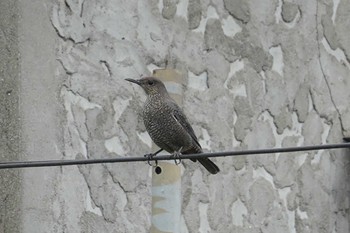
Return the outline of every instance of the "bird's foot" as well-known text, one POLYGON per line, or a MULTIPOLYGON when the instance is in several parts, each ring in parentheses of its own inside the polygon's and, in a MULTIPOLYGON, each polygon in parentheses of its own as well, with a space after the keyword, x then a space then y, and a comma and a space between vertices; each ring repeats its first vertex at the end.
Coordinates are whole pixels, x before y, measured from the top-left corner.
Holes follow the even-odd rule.
POLYGON ((174 159, 175 164, 177 165, 181 164, 181 158, 182 152, 181 154, 182 146, 178 151, 174 151, 174 154, 173 152, 172 156, 174 159))
MULTIPOLYGON (((147 163, 151 166, 152 166, 154 165, 150 162, 154 159, 152 158, 156 156, 155 155, 154 153, 148 153, 150 154, 145 154, 144 157, 147 158, 147 163)), ((155 167, 159 166, 158 165, 158 161, 157 160, 153 160, 155 161, 155 167)))
MULTIPOLYGON (((162 149, 159 150, 154 153, 145 154, 144 157, 147 158, 147 163, 151 166, 153 166, 151 162, 153 159, 153 157, 155 157, 158 153, 162 151, 162 149)), ((154 160, 155 162, 155 167, 159 166, 158 165, 158 161, 156 160, 154 160)))

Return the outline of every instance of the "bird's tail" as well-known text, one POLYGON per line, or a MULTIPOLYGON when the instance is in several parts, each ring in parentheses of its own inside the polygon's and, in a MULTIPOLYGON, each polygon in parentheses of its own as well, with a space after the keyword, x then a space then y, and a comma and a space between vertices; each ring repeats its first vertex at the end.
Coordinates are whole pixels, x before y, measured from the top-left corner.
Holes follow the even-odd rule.
POLYGON ((197 159, 211 174, 215 174, 219 172, 220 170, 214 162, 213 162, 208 158, 200 158, 198 159, 197 159))
MULTIPOLYGON (((215 163, 210 160, 210 159, 205 157, 205 158, 194 159, 190 159, 194 162, 198 161, 197 160, 212 174, 217 174, 220 170, 215 163)), ((198 153, 202 153, 202 151, 201 147, 194 147, 196 148, 192 148, 192 149, 185 152, 182 154, 189 154, 194 153, 192 154, 198 153)))

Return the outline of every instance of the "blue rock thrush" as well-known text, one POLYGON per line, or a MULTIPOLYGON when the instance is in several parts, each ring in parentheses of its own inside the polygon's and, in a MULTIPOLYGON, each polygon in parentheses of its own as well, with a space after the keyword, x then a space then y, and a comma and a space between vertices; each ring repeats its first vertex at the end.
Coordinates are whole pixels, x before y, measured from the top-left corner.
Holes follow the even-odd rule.
MULTIPOLYGON (((143 108, 143 118, 144 124, 151 138, 157 146, 161 148, 157 153, 164 150, 172 154, 187 154, 202 153, 202 149, 195 134, 184 113, 168 93, 163 82, 156 78, 152 77, 146 77, 138 80, 130 79, 126 79, 126 80, 137 84, 143 88, 147 95, 147 99, 143 108)), ((211 174, 217 174, 220 170, 209 158, 202 158, 198 159, 190 159, 195 162, 198 160, 211 174)))

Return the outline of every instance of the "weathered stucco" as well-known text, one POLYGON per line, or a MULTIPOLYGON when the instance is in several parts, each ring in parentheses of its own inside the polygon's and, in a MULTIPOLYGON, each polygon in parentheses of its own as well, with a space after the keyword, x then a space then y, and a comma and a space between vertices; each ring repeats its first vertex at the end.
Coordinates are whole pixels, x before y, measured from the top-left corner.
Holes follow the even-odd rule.
MULTIPOLYGON (((219 151, 339 143, 344 136, 350 136, 350 59, 349 20, 350 3, 346 0, 297 1, 289 0, 234 1, 182 0, 113 1, 109 0, 84 1, 58 0, 50 2, 37 0, 30 7, 21 0, 21 20, 19 24, 21 61, 21 121, 26 159, 69 159, 143 155, 151 151, 151 143, 141 120, 140 111, 145 95, 140 89, 123 80, 150 74, 155 68, 175 68, 186 76, 184 86, 184 108, 205 151, 219 151)), ((326 151, 217 158, 216 162, 222 171, 217 176, 210 175, 197 164, 185 160, 182 181, 183 198, 181 232, 340 232, 349 232, 349 195, 349 150, 326 151)), ((150 190, 150 167, 144 163, 126 163, 56 168, 31 169, 24 172, 23 185, 22 232, 149 232, 151 204, 150 190)))
MULTIPOLYGON (((19 72, 20 68, 18 62, 19 58, 18 37, 18 20, 19 18, 17 2, 10 0, 4 0, 0 2, 0 161, 4 161, 19 160, 21 148, 20 141, 20 135, 19 93, 19 72)), ((20 226, 20 217, 19 213, 21 209, 21 174, 19 170, 0 170, 0 232, 8 233, 13 232, 19 232, 20 226)))

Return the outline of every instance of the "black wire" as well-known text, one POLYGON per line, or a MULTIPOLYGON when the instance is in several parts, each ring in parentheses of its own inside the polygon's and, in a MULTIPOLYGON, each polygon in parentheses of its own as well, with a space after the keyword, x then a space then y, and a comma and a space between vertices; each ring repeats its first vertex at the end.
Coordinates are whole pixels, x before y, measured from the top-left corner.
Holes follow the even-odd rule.
MULTIPOLYGON (((142 157, 131 157, 133 156, 125 157, 110 158, 92 159, 63 160, 32 161, 24 161, 4 162, 0 162, 0 169, 18 168, 39 167, 61 166, 80 165, 93 164, 110 163, 133 162, 149 161, 162 160, 173 160, 172 155, 158 155, 152 158, 142 157)), ((330 144, 310 146, 292 147, 281 148, 261 149, 238 151, 216 152, 193 154, 185 154, 181 155, 181 159, 197 159, 207 157, 219 157, 232 156, 264 154, 277 153, 296 152, 303 151, 320 150, 331 149, 350 148, 350 143, 341 143, 337 144, 330 144)))

